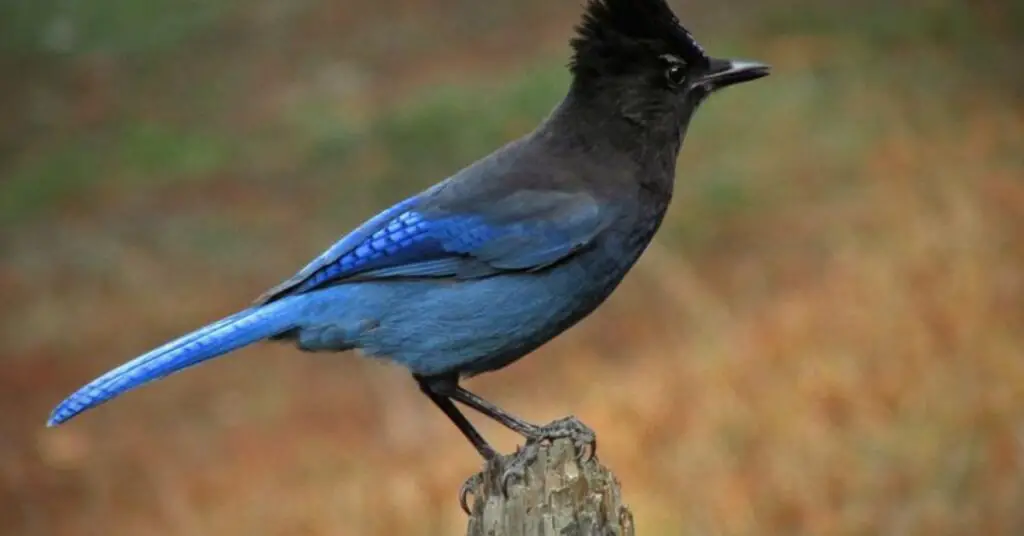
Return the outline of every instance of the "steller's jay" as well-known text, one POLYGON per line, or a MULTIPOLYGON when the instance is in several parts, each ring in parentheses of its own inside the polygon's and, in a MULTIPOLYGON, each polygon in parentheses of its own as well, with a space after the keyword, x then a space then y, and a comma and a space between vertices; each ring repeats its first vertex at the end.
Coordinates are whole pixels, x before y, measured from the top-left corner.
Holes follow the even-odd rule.
POLYGON ((291 341, 303 351, 361 350, 364 354, 387 358, 409 369, 422 391, 448 416, 486 460, 497 455, 454 404, 459 401, 525 436, 528 446, 559 437, 571 437, 583 451, 596 448, 594 433, 572 416, 541 427, 513 416, 459 386, 459 379, 502 368, 534 350, 587 316, 610 295, 649 243, 661 223, 672 195, 676 161, 689 121, 700 104, 717 89, 767 76, 770 67, 760 63, 710 58, 662 0, 589 0, 572 42, 571 83, 566 96, 534 131, 512 142, 434 186, 383 211, 336 243, 292 277, 265 293, 252 306, 159 347, 100 376, 56 406, 47 424, 54 426, 135 387, 262 340, 291 341))

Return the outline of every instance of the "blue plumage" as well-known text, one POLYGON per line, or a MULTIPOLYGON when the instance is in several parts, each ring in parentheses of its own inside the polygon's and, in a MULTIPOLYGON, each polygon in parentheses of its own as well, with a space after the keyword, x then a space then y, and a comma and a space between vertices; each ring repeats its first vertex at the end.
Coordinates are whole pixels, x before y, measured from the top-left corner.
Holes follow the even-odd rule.
POLYGON ((408 211, 400 214, 385 224, 378 230, 335 260, 323 266, 310 276, 296 285, 294 293, 302 293, 333 280, 337 280, 361 270, 369 270, 384 264, 396 264, 398 254, 405 258, 423 258, 416 246, 429 238, 430 223, 424 220, 420 214, 408 211))
POLYGON ((281 302, 276 305, 245 310, 218 321, 155 349, 106 373, 83 387, 66 399, 54 409, 48 421, 49 426, 57 425, 85 410, 98 405, 128 390, 273 335, 293 325, 294 317, 288 313, 293 310, 288 303, 281 302))
POLYGON ((446 209, 444 200, 429 192, 401 202, 380 214, 391 218, 376 218, 332 246, 312 264, 263 299, 267 301, 285 294, 302 294, 314 289, 356 277, 362 280, 404 277, 478 277, 504 270, 540 268, 557 260, 587 243, 602 227, 607 218, 594 198, 585 193, 528 190, 511 193, 501 207, 480 207, 471 212, 452 212, 446 209))
POLYGON ((493 418, 534 441, 564 435, 587 438, 579 424, 538 427, 514 417, 458 386, 459 379, 501 368, 557 336, 596 309, 610 295, 647 246, 660 225, 672 195, 676 160, 690 117, 714 90, 767 75, 766 65, 710 58, 674 17, 663 0, 590 0, 578 37, 573 40, 572 83, 566 96, 536 130, 470 165, 444 181, 379 213, 330 247, 287 280, 266 292, 249 308, 168 343, 100 376, 57 405, 48 424, 59 424, 126 391, 261 340, 291 341, 304 351, 340 351, 353 349, 398 363, 410 370, 425 394, 447 414, 486 459, 496 454, 452 403, 457 400, 493 418))

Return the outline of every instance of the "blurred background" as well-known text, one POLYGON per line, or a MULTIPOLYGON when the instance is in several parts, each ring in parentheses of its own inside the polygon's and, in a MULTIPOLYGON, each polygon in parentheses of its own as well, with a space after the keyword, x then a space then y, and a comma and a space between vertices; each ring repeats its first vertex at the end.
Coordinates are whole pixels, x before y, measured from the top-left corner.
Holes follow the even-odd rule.
MULTIPOLYGON (((6 0, 0 4, 0 501, 0 532, 6 535, 309 534, 463 534, 465 521, 455 499, 460 483, 480 467, 476 453, 401 369, 356 357, 301 354, 286 346, 260 345, 131 393, 58 429, 43 428, 50 408, 73 389, 118 363, 249 303, 365 218, 532 128, 565 93, 569 38, 582 1, 479 0, 6 0)), ((701 108, 681 157, 677 196, 661 234, 609 304, 568 334, 500 373, 471 380, 469 387, 529 420, 543 422, 574 412, 599 432, 602 460, 618 474, 642 535, 1024 534, 1024 68, 1024 3, 1017 1, 678 0, 671 3, 712 53, 760 59, 775 66, 772 77, 718 95, 701 108)), ((485 435, 510 452, 519 438, 474 415, 485 435)))

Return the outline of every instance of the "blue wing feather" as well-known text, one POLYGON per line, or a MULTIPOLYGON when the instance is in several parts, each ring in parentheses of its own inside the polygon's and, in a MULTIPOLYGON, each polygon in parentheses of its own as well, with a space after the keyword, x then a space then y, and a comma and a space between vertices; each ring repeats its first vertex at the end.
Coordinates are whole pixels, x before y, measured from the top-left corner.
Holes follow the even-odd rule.
MULTIPOLYGON (((335 264, 338 259, 350 253, 383 228, 391 224, 393 220, 418 202, 418 196, 414 196, 396 204, 373 217, 341 239, 304 267, 292 277, 267 291, 256 300, 256 304, 263 304, 294 292, 295 288, 300 286, 325 267, 335 264)), ((341 275, 339 266, 338 275, 341 275)))
POLYGON ((415 197, 398 204, 376 216, 331 247, 292 278, 265 294, 261 301, 267 302, 287 294, 303 293, 332 283, 352 278, 360 280, 401 277, 481 277, 508 270, 536 270, 554 263, 588 244, 604 227, 609 217, 590 195, 558 192, 520 191, 510 196, 503 202, 472 213, 453 213, 437 207, 419 206, 421 199, 415 197))

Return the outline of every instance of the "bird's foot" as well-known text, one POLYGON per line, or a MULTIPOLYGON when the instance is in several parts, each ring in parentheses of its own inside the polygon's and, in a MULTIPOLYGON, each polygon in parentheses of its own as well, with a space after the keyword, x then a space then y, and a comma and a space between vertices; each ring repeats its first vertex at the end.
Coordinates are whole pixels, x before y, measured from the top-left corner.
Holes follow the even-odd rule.
POLYGON ((468 496, 476 494, 483 481, 483 473, 476 473, 465 481, 460 488, 458 496, 460 506, 467 515, 473 515, 468 504, 468 496))
POLYGON ((458 498, 460 506, 467 515, 472 515, 471 509, 469 505, 468 497, 472 495, 476 498, 486 495, 488 487, 488 475, 492 475, 503 470, 505 462, 511 456, 503 456, 496 453, 489 455, 485 455, 485 466, 484 470, 469 477, 461 486, 458 494, 458 498))
POLYGON ((589 461, 596 455, 597 441, 595 432, 574 416, 569 416, 550 423, 539 428, 537 435, 531 438, 536 442, 549 443, 555 439, 568 438, 572 440, 576 449, 578 459, 583 462, 589 461))
POLYGON ((527 437, 525 444, 509 460, 502 475, 501 484, 502 491, 507 497, 508 485, 514 480, 523 480, 526 474, 526 470, 537 458, 542 447, 557 439, 567 438, 573 441, 577 456, 580 462, 584 463, 592 459, 596 454, 597 443, 594 431, 581 422, 577 417, 569 416, 539 427, 527 437))
POLYGON ((524 482, 527 468, 536 460, 539 455, 540 449, 540 442, 532 442, 528 439, 526 444, 515 451, 509 458, 500 479, 500 489, 504 497, 508 497, 508 491, 510 483, 514 481, 524 482))

